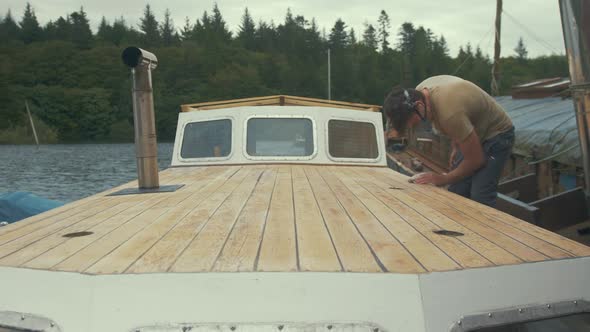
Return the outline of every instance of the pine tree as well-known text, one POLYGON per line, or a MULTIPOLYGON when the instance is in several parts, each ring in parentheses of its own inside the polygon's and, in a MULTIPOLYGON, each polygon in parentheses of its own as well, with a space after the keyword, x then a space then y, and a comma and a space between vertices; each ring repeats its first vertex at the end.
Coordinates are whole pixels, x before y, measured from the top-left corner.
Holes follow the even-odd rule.
POLYGON ((255 24, 249 12, 247 7, 246 7, 243 15, 241 21, 238 32, 237 39, 246 49, 253 50, 255 45, 255 31, 256 29, 255 24))
POLYGON ((353 28, 351 28, 349 33, 348 44, 353 46, 357 44, 357 40, 355 32, 353 28))
POLYGON ((171 18, 171 14, 169 9, 166 9, 164 16, 164 20, 160 27, 160 31, 162 42, 164 46, 170 46, 175 45, 178 43, 176 31, 173 21, 171 18))
POLYGON ((518 41, 517 45, 514 49, 515 53, 517 54, 517 58, 520 60, 523 60, 527 58, 528 54, 528 52, 525 45, 522 37, 520 37, 518 41))
POLYGON ((66 15, 66 18, 61 16, 55 21, 54 26, 54 30, 52 34, 53 39, 71 41, 72 31, 72 25, 71 20, 69 15, 66 15))
POLYGON ((207 12, 208 11, 204 11, 200 20, 198 18, 194 25, 192 35, 194 40, 201 43, 210 44, 212 41, 211 19, 207 12))
POLYGON ((408 55, 413 55, 415 47, 415 38, 416 30, 411 22, 406 22, 402 24, 402 25, 398 34, 398 49, 402 52, 408 55))
POLYGON ((231 39, 231 32, 227 28, 226 23, 222 16, 217 4, 218 3, 214 3, 213 14, 211 18, 211 30, 214 36, 215 41, 222 42, 229 42, 231 39))
POLYGON ((21 31, 21 40, 26 44, 37 41, 41 40, 42 36, 42 31, 38 21, 35 14, 34 10, 31 5, 27 1, 24 14, 22 19, 20 23, 21 31))
POLYGON ((347 45, 348 36, 345 30, 346 26, 345 22, 340 18, 338 18, 333 27, 329 36, 329 44, 332 50, 336 49, 343 48, 347 45))
POLYGON ((416 30, 411 22, 404 22, 401 27, 398 34, 398 43, 397 47, 402 54, 402 85, 414 85, 417 80, 415 76, 414 65, 414 56, 416 52, 416 30))
POLYGON ((365 27, 363 35, 363 44, 372 50, 376 50, 378 45, 378 43, 376 35, 376 31, 372 24, 369 24, 365 22, 364 25, 365 27))
POLYGON ((0 21, 0 40, 15 40, 19 38, 20 33, 20 29, 13 17, 9 9, 3 20, 0 21))
POLYGON ((90 48, 93 40, 93 36, 90 28, 89 21, 86 14, 82 8, 80 8, 80 11, 72 13, 70 16, 71 22, 71 39, 77 46, 81 48, 86 49, 90 48))
POLYGON ((113 28, 109 24, 104 16, 103 16, 99 25, 98 30, 96 35, 97 39, 104 42, 112 40, 111 39, 112 33, 113 28))
POLYGON ((482 51, 479 45, 476 48, 475 55, 474 53, 475 59, 479 60, 483 60, 484 58, 483 52, 482 51))
POLYGON ((112 26, 112 34, 110 38, 112 43, 118 46, 124 41, 131 42, 137 42, 136 38, 132 38, 131 35, 134 35, 138 32, 132 30, 128 28, 125 21, 123 17, 119 17, 121 18, 115 20, 112 26))
POLYGON ((448 56, 449 52, 448 45, 444 36, 441 35, 438 42, 439 46, 442 51, 442 53, 448 56))
POLYGON ((256 49, 266 52, 272 52, 276 50, 278 36, 276 28, 274 23, 268 24, 262 21, 259 21, 255 34, 256 49))
POLYGON ((185 17, 185 24, 181 30, 181 35, 180 33, 181 38, 183 41, 192 39, 194 37, 193 34, 193 24, 192 26, 189 19, 187 15, 187 17, 185 17))
POLYGON ((389 32, 390 26, 390 20, 388 14, 384 11, 386 10, 382 10, 379 17, 378 22, 379 26, 379 30, 378 34, 382 52, 386 52, 389 48, 389 43, 388 39, 390 34, 389 32))
POLYGON ((430 68, 430 60, 429 62, 430 47, 428 39, 428 35, 425 29, 421 25, 416 31, 414 41, 414 55, 411 61, 414 73, 413 77, 418 80, 422 80, 426 78, 431 75, 430 68))
POLYGON ((153 13, 149 4, 145 8, 143 18, 140 19, 140 29, 143 34, 142 41, 146 47, 159 46, 161 39, 160 33, 158 29, 159 25, 153 13))

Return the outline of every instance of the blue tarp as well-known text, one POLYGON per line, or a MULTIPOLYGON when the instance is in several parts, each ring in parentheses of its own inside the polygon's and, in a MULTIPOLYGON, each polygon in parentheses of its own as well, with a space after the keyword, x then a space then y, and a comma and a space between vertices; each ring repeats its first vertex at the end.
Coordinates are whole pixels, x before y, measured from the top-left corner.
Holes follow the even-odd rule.
POLYGON ((38 214, 62 205, 63 203, 56 201, 43 198, 27 192, 12 192, 10 193, 0 193, 0 222, 6 222, 10 223, 38 214))
POLYGON ((563 99, 559 97, 555 97, 536 99, 514 99, 509 96, 495 97, 499 104, 502 105, 512 120, 515 127, 516 138, 513 153, 537 160, 556 155, 554 160, 566 165, 582 167, 582 158, 579 143, 573 99, 563 99))

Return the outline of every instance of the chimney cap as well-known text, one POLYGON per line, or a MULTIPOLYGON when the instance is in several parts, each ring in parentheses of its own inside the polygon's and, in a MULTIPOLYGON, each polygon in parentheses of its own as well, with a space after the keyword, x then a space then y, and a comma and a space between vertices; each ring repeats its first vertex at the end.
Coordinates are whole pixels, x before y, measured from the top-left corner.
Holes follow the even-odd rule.
POLYGON ((124 64, 131 68, 134 68, 140 66, 149 66, 151 70, 156 68, 158 63, 156 56, 152 53, 137 47, 133 46, 126 48, 122 53, 122 59, 124 64))

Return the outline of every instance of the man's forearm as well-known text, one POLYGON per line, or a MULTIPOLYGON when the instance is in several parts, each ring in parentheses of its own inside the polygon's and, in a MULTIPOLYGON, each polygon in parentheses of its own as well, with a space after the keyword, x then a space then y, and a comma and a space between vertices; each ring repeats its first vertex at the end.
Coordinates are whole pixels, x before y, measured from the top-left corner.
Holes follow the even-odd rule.
POLYGON ((477 170, 483 166, 483 161, 479 162, 471 160, 466 159, 458 165, 458 167, 453 170, 445 175, 445 184, 452 184, 457 182, 471 175, 477 171, 477 170))

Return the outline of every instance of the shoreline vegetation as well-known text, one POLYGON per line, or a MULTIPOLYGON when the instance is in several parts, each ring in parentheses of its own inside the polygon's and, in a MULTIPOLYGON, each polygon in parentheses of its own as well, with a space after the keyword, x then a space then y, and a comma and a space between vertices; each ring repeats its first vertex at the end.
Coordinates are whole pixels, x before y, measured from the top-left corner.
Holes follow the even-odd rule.
MULTIPOLYGON (((490 85, 491 59, 478 45, 464 44, 455 55, 450 54, 445 37, 425 27, 406 22, 392 22, 385 10, 377 11, 375 17, 367 19, 363 31, 355 31, 347 26, 344 18, 338 19, 331 27, 323 28, 315 20, 287 10, 283 22, 256 21, 246 7, 239 28, 234 32, 230 31, 217 5, 209 12, 189 14, 179 27, 172 21, 170 11, 155 13, 148 4, 139 23, 128 22, 122 17, 111 20, 103 17, 96 32, 90 30, 90 23, 83 8, 52 20, 42 26, 37 20, 33 6, 26 4, 23 16, 16 19, 9 10, 0 20, 0 144, 31 144, 33 139, 24 104, 27 99, 42 144, 90 142, 133 142, 133 125, 129 70, 121 63, 120 54, 124 47, 134 45, 152 51, 158 56, 160 64, 153 73, 155 106, 158 140, 173 141, 180 104, 281 94, 327 99, 327 50, 331 51, 332 84, 331 95, 334 100, 375 104, 382 104, 384 98, 394 85, 415 86, 426 77, 442 74, 453 74, 474 82, 487 91, 490 85)), ((540 78, 568 76, 567 61, 564 55, 551 55, 529 58, 522 38, 514 50, 504 45, 504 56, 501 60, 500 92, 507 95, 513 85, 540 78)))

